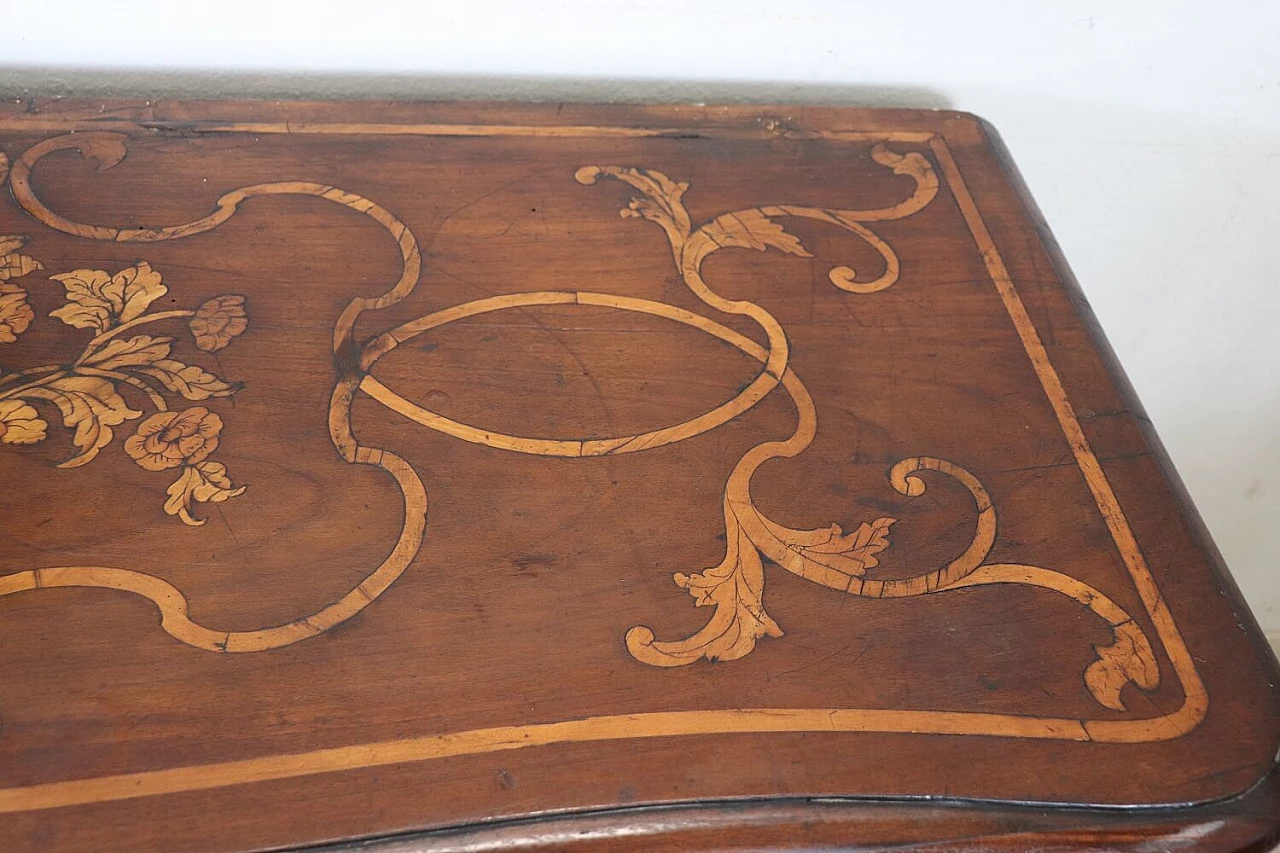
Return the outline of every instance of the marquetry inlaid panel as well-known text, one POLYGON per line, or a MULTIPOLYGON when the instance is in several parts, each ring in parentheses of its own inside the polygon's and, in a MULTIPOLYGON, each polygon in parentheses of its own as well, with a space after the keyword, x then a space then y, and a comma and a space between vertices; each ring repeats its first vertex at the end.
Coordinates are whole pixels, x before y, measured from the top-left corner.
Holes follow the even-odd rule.
POLYGON ((1231 608, 1240 606, 1163 467, 1152 436, 979 124, 957 114, 686 109, 189 105, 94 111, 57 104, 0 119, 0 650, 0 835, 7 849, 262 848, 569 809, 765 797, 933 797, 1121 805, 1204 802, 1244 791, 1267 771, 1278 739, 1267 663, 1231 608))

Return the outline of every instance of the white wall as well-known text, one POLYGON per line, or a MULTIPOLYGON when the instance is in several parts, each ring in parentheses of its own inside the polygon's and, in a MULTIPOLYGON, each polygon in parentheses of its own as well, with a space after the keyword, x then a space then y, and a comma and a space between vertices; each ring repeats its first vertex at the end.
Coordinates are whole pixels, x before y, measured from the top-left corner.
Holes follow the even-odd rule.
POLYGON ((1280 168, 1280 5, 1273 0, 1006 2, 873 2, 724 0, 429 3, 407 0, 282 2, 231 0, 209 3, 0 0, 0 93, 460 97, 617 100, 788 101, 954 107, 983 114, 1002 131, 1234 572, 1266 628, 1280 632, 1280 427, 1280 168))

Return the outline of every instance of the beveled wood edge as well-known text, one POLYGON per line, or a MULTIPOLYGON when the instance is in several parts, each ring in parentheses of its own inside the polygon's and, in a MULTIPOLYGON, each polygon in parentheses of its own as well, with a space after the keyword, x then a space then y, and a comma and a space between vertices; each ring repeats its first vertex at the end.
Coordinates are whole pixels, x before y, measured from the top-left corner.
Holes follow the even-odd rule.
POLYGON ((1092 808, 953 799, 770 798, 681 803, 558 813, 289 849, 317 853, 488 853, 499 851, 640 851, 725 849, 737 846, 758 851, 802 848, 859 851, 908 849, 916 853, 993 853, 997 851, 1144 851, 1193 849, 1200 853, 1270 853, 1280 841, 1280 771, 1274 769, 1251 789, 1235 797, 1187 808, 1153 807, 1092 808), (902 829, 909 826, 914 835, 904 839, 902 829))
MULTIPOLYGON (((1252 639, 1252 645, 1271 671, 1273 692, 1280 694, 1280 661, 1239 588, 1194 501, 1092 308, 1080 284, 998 130, 984 118, 973 116, 989 149, 999 162, 1008 184, 1017 197, 1027 221, 1034 227, 1038 239, 1086 329, 1094 349, 1105 365, 1110 379, 1127 407, 1163 477, 1175 495, 1183 519, 1211 568, 1237 623, 1252 639)), ((1269 770, 1263 772, 1250 791, 1280 777, 1280 740, 1273 745, 1276 753, 1269 770)))
POLYGON ((502 103, 479 101, 387 101, 173 100, 5 97, 0 89, 0 128, 35 133, 73 129, 70 125, 81 122, 81 129, 189 132, 229 129, 234 123, 244 130, 280 123, 297 124, 296 133, 327 124, 336 128, 357 123, 332 121, 338 104, 357 104, 361 112, 361 132, 412 133, 416 124, 438 136, 442 126, 454 127, 454 135, 484 135, 485 125, 505 125, 522 128, 598 130, 603 127, 632 131, 618 135, 650 136, 687 135, 693 130, 766 138, 849 133, 883 139, 886 132, 907 132, 918 143, 937 133, 958 144, 981 141, 980 120, 970 113, 949 110, 803 106, 779 104, 739 105, 675 104, 667 105, 534 102, 502 103))

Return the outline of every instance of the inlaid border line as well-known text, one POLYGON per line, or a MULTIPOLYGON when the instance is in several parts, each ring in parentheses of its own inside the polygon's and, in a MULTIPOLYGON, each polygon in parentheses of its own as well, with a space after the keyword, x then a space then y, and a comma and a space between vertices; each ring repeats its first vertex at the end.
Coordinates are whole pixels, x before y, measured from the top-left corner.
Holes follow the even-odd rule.
POLYGON ((1187 647, 1141 551, 1118 500, 1086 436, 1034 324, 991 237, 944 139, 936 135, 930 142, 995 285, 1010 316, 1083 475, 1130 576, 1172 662, 1185 696, 1180 709, 1161 717, 1142 720, 1082 720, 1090 739, 1127 742, 1162 739, 1187 733, 1202 721, 1209 707, 1207 693, 1187 647), (1172 735, 1144 737, 1155 725, 1172 727, 1172 735))

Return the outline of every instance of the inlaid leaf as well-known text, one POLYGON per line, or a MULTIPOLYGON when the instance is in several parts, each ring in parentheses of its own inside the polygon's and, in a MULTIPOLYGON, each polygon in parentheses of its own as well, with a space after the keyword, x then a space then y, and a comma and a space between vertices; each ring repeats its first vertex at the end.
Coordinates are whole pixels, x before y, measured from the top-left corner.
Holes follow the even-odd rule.
POLYGON ((0 281, 0 343, 13 343, 29 327, 34 318, 34 311, 28 301, 28 294, 23 288, 15 284, 0 281))
POLYGON ((1121 696, 1124 687, 1132 683, 1145 690, 1153 690, 1159 686, 1159 669, 1151 646, 1142 630, 1132 620, 1113 627, 1114 643, 1096 649, 1098 659, 1087 668, 1084 674, 1086 685, 1096 700, 1104 706, 1119 711, 1126 709, 1121 696))
POLYGON ((879 564, 877 555, 889 546, 889 532, 896 519, 882 516, 869 523, 863 523, 847 535, 839 525, 833 524, 829 527, 812 530, 793 530, 775 525, 765 520, 766 525, 786 547, 803 559, 827 567, 850 577, 862 577, 868 568, 872 568, 879 564))
POLYGON ((738 659, 751 652, 759 638, 765 636, 780 637, 784 632, 765 610, 762 598, 764 585, 763 566, 759 552, 736 521, 731 520, 727 533, 729 543, 724 560, 715 567, 693 575, 675 574, 674 581, 689 592, 699 607, 715 607, 715 613, 705 627, 685 639, 672 641, 657 641, 651 629, 644 626, 633 627, 626 636, 627 648, 633 657, 647 664, 666 667, 686 665, 700 658, 712 661, 725 661, 738 659))
POLYGON ((0 280, 6 280, 21 277, 42 269, 43 265, 32 257, 17 253, 0 255, 0 280))
POLYGON ((184 467, 179 477, 167 490, 169 497, 163 506, 166 514, 179 516, 184 523, 193 526, 201 526, 206 522, 191 515, 192 502, 222 502, 243 493, 247 487, 233 487, 223 464, 211 461, 206 461, 197 465, 184 467))
POLYGON ((124 367, 153 364, 169 355, 173 338, 139 335, 124 339, 113 339, 100 349, 84 360, 83 364, 103 370, 117 370, 124 367))
POLYGON ((681 204, 682 197, 689 186, 686 182, 674 182, 663 173, 651 170, 629 169, 623 179, 645 194, 631 200, 628 209, 641 217, 654 221, 665 219, 678 225, 687 217, 681 204))
POLYGON ((105 331, 120 323, 128 322, 142 315, 153 301, 166 293, 168 289, 161 283, 161 276, 144 261, 112 275, 102 270, 80 269, 50 277, 63 284, 68 304, 50 313, 69 325, 79 328, 93 328, 100 332, 105 331))
POLYGON ((631 186, 643 194, 632 198, 627 209, 620 211, 624 217, 639 217, 657 223, 667 231, 674 243, 683 239, 688 235, 691 225, 689 216, 682 203, 682 197, 689 187, 689 183, 673 181, 667 175, 654 170, 615 166, 586 166, 575 172, 575 179, 581 184, 593 184, 602 176, 612 177, 631 186))
POLYGON ((24 276, 43 268, 42 264, 31 257, 17 251, 24 245, 26 238, 18 235, 0 235, 0 282, 24 276))
POLYGON ((242 386, 225 382, 214 375, 195 365, 188 365, 176 360, 162 358, 142 368, 138 368, 138 372, 156 378, 169 390, 180 394, 186 399, 196 401, 217 397, 229 396, 239 390, 242 386))
POLYGON ((25 275, 35 273, 37 269, 45 269, 45 265, 30 255, 23 255, 18 252, 10 252, 6 254, 0 251, 0 282, 7 282, 11 278, 21 278, 25 275))
POLYGON ((144 261, 135 266, 126 268, 112 277, 109 292, 114 297, 117 293, 122 306, 119 316, 119 322, 129 322, 144 313, 153 301, 166 293, 167 289, 162 283, 160 274, 151 269, 148 263, 144 261))
POLYGON ((112 383, 102 378, 83 376, 69 376, 23 391, 25 396, 50 400, 60 409, 65 427, 74 429, 73 444, 81 452, 57 466, 65 468, 78 467, 92 460, 101 448, 109 444, 113 437, 112 427, 141 416, 141 412, 129 408, 112 383))
POLYGON ((33 407, 22 399, 0 400, 0 442, 11 444, 32 444, 42 441, 46 436, 47 424, 33 407))
POLYGON ((720 246, 745 248, 764 251, 770 246, 785 253, 801 257, 812 257, 797 237, 785 231, 780 224, 768 217, 760 209, 752 208, 719 216, 701 229, 708 237, 720 246))
POLYGON ((102 270, 80 269, 50 277, 63 284, 68 301, 66 305, 51 312, 51 315, 76 328, 93 328, 100 332, 109 327, 115 306, 104 294, 104 290, 111 280, 110 274, 102 270))

